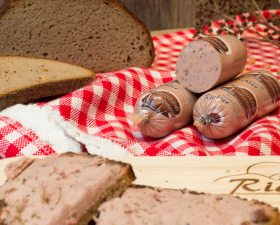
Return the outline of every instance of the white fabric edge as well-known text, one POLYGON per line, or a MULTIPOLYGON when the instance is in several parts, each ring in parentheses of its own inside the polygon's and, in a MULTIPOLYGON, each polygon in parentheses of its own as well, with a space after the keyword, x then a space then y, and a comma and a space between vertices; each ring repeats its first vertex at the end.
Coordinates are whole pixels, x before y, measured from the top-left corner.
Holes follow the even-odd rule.
POLYGON ((81 151, 81 145, 71 137, 66 135, 64 131, 54 118, 52 108, 46 105, 46 106, 41 107, 32 104, 28 105, 17 104, 4 110, 0 112, 0 116, 4 116, 8 117, 13 120, 21 123, 25 128, 30 129, 34 133, 41 139, 47 143, 56 153, 60 154, 65 152, 69 152, 80 153, 81 151))
POLYGON ((117 144, 105 139, 98 137, 94 137, 87 134, 81 131, 69 122, 64 120, 60 114, 58 110, 53 110, 50 106, 46 105, 42 107, 40 107, 34 104, 25 105, 21 104, 17 104, 4 110, 0 112, 0 116, 4 116, 8 117, 13 120, 21 123, 25 128, 30 129, 34 133, 41 139, 47 143, 53 150, 59 154, 67 152, 81 153, 82 152, 80 143, 84 144, 90 154, 98 155, 103 156, 133 156, 126 149, 117 144))
POLYGON ((65 133, 72 137, 79 142, 82 143, 86 146, 87 150, 90 154, 104 156, 104 157, 113 156, 133 156, 133 155, 129 153, 126 149, 117 144, 105 139, 99 137, 95 137, 87 134, 81 131, 70 123, 70 122, 64 120, 58 111, 54 111, 54 114, 56 119, 63 129, 64 129, 65 133))

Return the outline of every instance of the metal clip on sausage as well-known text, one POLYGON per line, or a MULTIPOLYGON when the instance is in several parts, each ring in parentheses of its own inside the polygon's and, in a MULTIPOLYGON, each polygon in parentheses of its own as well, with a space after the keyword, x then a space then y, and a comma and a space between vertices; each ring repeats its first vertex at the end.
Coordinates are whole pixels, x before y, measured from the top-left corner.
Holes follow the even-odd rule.
POLYGON ((147 110, 140 110, 140 112, 136 114, 132 114, 127 117, 131 120, 132 124, 133 122, 133 127, 134 127, 141 123, 146 123, 144 122, 149 120, 149 111, 147 110))
POLYGON ((202 114, 204 115, 201 115, 197 121, 195 121, 193 125, 197 127, 201 127, 203 124, 204 126, 209 124, 211 121, 210 117, 206 114, 202 114))

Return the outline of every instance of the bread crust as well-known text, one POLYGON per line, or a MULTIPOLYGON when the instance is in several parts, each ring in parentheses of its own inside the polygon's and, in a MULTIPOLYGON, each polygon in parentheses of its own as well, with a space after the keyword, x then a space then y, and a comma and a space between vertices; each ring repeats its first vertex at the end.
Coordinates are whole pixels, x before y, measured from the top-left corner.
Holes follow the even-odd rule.
POLYGON ((75 79, 64 81, 54 82, 46 83, 48 84, 34 85, 33 87, 29 87, 21 90, 5 94, 5 95, 1 96, 0 101, 0 111, 13 105, 23 103, 27 103, 37 99, 53 96, 57 96, 69 93, 90 83, 95 79, 92 78, 82 78, 84 79, 74 80, 75 79))
POLYGON ((91 76, 91 78, 73 79, 69 80, 52 82, 44 84, 36 85, 20 90, 5 94, 0 97, 0 111, 8 107, 15 105, 15 104, 26 103, 42 98, 61 95, 66 94, 78 89, 91 83, 94 80, 91 76))
MULTIPOLYGON (((82 218, 78 221, 77 225, 87 225, 90 220, 91 220, 93 216, 97 216, 98 214, 98 209, 99 205, 104 202, 116 197, 120 196, 129 186, 136 178, 131 165, 120 161, 110 160, 106 157, 106 164, 112 165, 117 164, 121 166, 123 168, 124 172, 124 176, 121 177, 123 178, 118 179, 115 185, 108 189, 106 191, 104 196, 98 200, 98 202, 87 211, 82 218)), ((75 154, 77 153, 68 152, 60 155, 59 157, 97 157, 97 155, 91 155, 87 153, 75 154)))

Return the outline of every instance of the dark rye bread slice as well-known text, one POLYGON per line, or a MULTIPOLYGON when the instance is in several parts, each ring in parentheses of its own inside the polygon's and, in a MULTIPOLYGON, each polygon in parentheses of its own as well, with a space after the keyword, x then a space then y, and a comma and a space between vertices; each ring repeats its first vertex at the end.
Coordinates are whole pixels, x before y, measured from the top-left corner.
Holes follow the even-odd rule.
POLYGON ((65 94, 69 93, 77 89, 89 84, 95 80, 95 73, 92 71, 78 66, 53 60, 26 57, 10 56, 0 56, 0 111, 10 106, 20 103, 25 103, 37 99, 65 94))
POLYGON ((58 60, 87 68, 96 72, 107 72, 135 66, 142 67, 150 67, 154 59, 155 53, 152 39, 149 30, 141 20, 121 3, 114 0, 10 0, 6 0, 0 10, 0 42, 2 43, 0 47, 0 55, 14 55, 21 56, 40 57, 58 60))
POLYGON ((5 169, 8 179, 0 189, 0 198, 2 202, 0 220, 0 224, 18 225, 25 224, 63 225, 70 224, 86 225, 93 217, 97 215, 99 205, 103 202, 122 194, 125 189, 135 180, 135 176, 130 165, 124 163, 106 159, 102 157, 83 154, 68 153, 57 156, 49 156, 39 159, 22 158, 17 161, 7 165, 5 169))
POLYGON ((168 225, 172 224, 197 225, 279 225, 280 221, 279 210, 265 203, 254 200, 249 201, 231 195, 219 194, 212 194, 198 193, 193 191, 155 188, 144 186, 133 185, 125 191, 121 197, 116 198, 104 203, 99 207, 100 213, 99 218, 96 219, 97 225, 107 225, 111 224, 120 225, 147 224, 168 225))

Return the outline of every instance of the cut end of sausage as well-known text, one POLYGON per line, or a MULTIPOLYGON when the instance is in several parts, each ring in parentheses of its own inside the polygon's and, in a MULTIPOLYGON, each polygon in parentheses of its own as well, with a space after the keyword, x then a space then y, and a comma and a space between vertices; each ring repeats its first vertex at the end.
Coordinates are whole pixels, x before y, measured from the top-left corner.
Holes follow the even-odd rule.
POLYGON ((221 71, 221 63, 220 59, 219 54, 211 44, 205 41, 201 40, 192 42, 185 47, 181 52, 177 60, 176 67, 176 74, 178 79, 182 86, 195 93, 201 93, 206 91, 214 87, 216 83, 219 78, 221 71))

